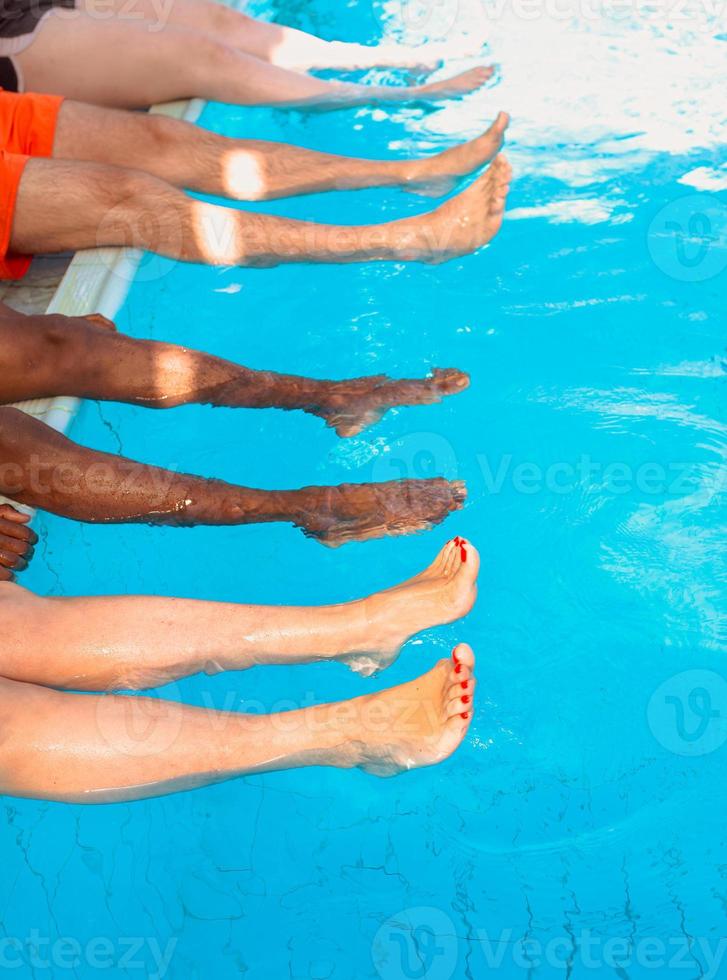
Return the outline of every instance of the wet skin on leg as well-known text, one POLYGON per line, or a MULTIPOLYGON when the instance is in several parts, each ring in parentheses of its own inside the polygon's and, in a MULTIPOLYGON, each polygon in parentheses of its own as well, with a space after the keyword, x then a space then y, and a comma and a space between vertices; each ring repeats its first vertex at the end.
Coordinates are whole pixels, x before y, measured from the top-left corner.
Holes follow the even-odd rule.
POLYGON ((13 253, 32 254, 108 246, 134 246, 182 260, 217 265, 238 265, 261 268, 292 262, 340 263, 372 261, 415 261, 438 263, 476 251, 495 237, 501 226, 511 174, 510 166, 501 154, 469 187, 428 214, 369 226, 331 226, 230 209, 193 199, 161 180, 140 172, 96 164, 32 158, 26 165, 20 185, 10 245, 13 253))
POLYGON ((193 526, 198 524, 221 525, 278 522, 292 523, 320 542, 332 546, 352 540, 411 533, 433 527, 463 505, 466 495, 464 484, 443 479, 409 480, 375 484, 351 484, 286 491, 251 489, 215 480, 174 472, 81 447, 17 409, 0 407, 0 492, 18 502, 76 520, 97 523, 145 523, 153 525, 193 526))
POLYGON ((469 376, 454 369, 434 371, 431 378, 418 380, 393 380, 383 375, 342 381, 319 380, 255 370, 177 345, 135 339, 115 332, 114 325, 100 317, 27 316, 0 303, 0 404, 47 397, 66 396, 124 402, 159 409, 195 403, 226 407, 298 409, 321 418, 342 436, 353 436, 378 420, 392 406, 431 404, 467 388, 469 376))
POLYGON ((54 158, 120 166, 146 172, 176 186, 239 200, 260 201, 315 192, 385 186, 399 187, 431 195, 449 193, 459 180, 479 170, 500 151, 509 119, 502 111, 482 136, 426 158, 396 161, 371 160, 332 155, 272 141, 232 139, 165 116, 111 110, 67 100, 60 110, 54 146, 54 158))
POLYGON ((43 687, 0 678, 0 794, 81 803, 100 803, 140 799, 201 786, 247 774, 316 765, 361 769, 378 776, 390 776, 409 769, 436 764, 451 755, 463 740, 471 720, 475 688, 473 651, 462 643, 454 650, 452 659, 439 661, 432 670, 409 683, 347 701, 264 715, 214 711, 151 698, 59 692, 43 687))
POLYGON ((207 674, 273 664, 289 665, 317 661, 336 661, 365 676, 386 668, 396 659, 404 643, 417 632, 465 617, 476 599, 479 554, 469 542, 457 537, 443 547, 430 566, 413 578, 394 587, 351 602, 315 607, 257 606, 148 596, 67 597, 42 598, 10 583, 0 585, 0 677, 51 687, 90 691, 135 690, 158 686, 204 670, 207 674))

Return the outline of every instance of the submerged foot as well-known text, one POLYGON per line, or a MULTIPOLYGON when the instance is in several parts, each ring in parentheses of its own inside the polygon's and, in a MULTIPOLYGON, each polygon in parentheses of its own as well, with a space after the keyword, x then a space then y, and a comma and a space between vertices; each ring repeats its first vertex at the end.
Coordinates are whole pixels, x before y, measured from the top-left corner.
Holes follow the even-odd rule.
POLYGON ((429 567, 413 578, 393 588, 377 593, 354 605, 350 611, 353 623, 360 617, 360 624, 351 639, 347 652, 336 657, 357 673, 368 676, 387 667, 396 660, 404 643, 417 633, 435 626, 450 623, 467 615, 475 602, 480 561, 478 552, 468 540, 458 537, 446 543, 429 567))
POLYGON ((401 535, 429 529, 440 523, 453 511, 461 509, 466 498, 466 488, 462 482, 437 478, 428 480, 406 480, 375 484, 345 484, 335 487, 312 487, 300 492, 306 494, 305 514, 298 517, 295 522, 306 534, 331 547, 336 547, 349 541, 360 541, 390 535, 401 535))
POLYGON ((427 159, 408 162, 404 164, 405 189, 431 196, 448 194, 458 180, 475 172, 493 159, 501 149, 505 132, 509 123, 509 116, 504 112, 500 112, 490 127, 480 136, 466 143, 446 150, 427 159))
POLYGON ((467 188, 428 214, 392 223, 395 239, 394 252, 400 260, 439 263, 474 252, 493 239, 501 227, 512 170, 504 156, 498 155, 488 169, 467 188))
POLYGON ((408 98, 428 102, 434 102, 459 98, 477 90, 486 84, 494 76, 495 69, 491 66, 479 66, 463 72, 451 78, 427 84, 410 89, 408 98))
POLYGON ((475 658, 471 647, 460 643, 454 650, 452 659, 439 661, 431 671, 408 683, 346 703, 347 715, 352 720, 345 727, 345 744, 339 764, 356 766, 374 775, 391 776, 406 770, 435 764, 449 757, 458 747, 466 734, 472 715, 475 681, 473 674, 475 658))
POLYGON ((392 407, 431 404, 464 390, 469 386, 469 375, 456 369, 435 369, 429 378, 418 380, 393 380, 383 375, 340 382, 332 382, 318 403, 306 410, 320 417, 342 437, 354 436, 375 423, 392 407))

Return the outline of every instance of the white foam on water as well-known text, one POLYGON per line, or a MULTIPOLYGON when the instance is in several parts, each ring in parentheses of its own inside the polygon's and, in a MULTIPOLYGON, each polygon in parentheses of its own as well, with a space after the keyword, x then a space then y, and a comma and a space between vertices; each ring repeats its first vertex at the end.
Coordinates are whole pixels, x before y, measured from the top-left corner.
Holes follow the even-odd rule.
MULTIPOLYGON (((507 153, 520 177, 530 173, 565 180, 572 186, 611 181, 620 172, 643 169, 659 154, 681 155, 698 149, 713 150, 724 146, 726 125, 725 70, 727 56, 727 3, 695 0, 679 5, 670 0, 659 6, 632 0, 592 3, 581 0, 448 0, 439 6, 449 11, 449 37, 460 31, 482 31, 488 38, 490 54, 477 60, 500 65, 500 84, 409 123, 409 129, 421 136, 460 138, 477 134, 503 108, 513 116, 507 153)), ((683 182, 707 191, 723 190, 727 185, 727 170, 704 167, 685 176, 683 182)), ((387 6, 401 10, 399 0, 392 0, 387 6)), ((448 19, 440 10, 439 21, 448 19)))

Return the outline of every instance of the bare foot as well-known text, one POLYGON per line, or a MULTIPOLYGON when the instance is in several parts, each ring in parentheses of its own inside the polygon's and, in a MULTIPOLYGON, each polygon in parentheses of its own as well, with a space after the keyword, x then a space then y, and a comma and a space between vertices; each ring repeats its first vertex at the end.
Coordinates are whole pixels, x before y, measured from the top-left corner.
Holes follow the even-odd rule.
POLYGON ((463 482, 450 482, 442 478, 426 480, 406 480, 375 484, 345 484, 335 487, 311 487, 298 492, 305 500, 294 518, 294 523, 303 529, 304 533, 331 547, 336 547, 349 541, 360 541, 390 535, 401 535, 429 529, 440 523, 453 511, 461 509, 466 498, 466 488, 463 482))
POLYGON ((488 169, 467 188, 430 213, 414 218, 391 222, 388 227, 392 233, 393 253, 399 260, 440 263, 475 251, 492 240, 499 230, 503 219, 506 198, 512 173, 510 165, 503 156, 499 154, 488 169))
POLYGON ((458 537, 446 544, 429 567, 415 577, 393 588, 375 594, 351 605, 351 621, 355 622, 361 612, 361 624, 358 631, 359 635, 353 634, 347 652, 335 658, 364 676, 369 676, 387 667, 396 660, 404 643, 417 633, 435 626, 453 622, 467 615, 473 607, 477 594, 477 581, 480 564, 479 553, 468 540, 458 537))
POLYGON ((417 100, 431 102, 454 99, 464 96, 482 87, 493 76, 495 69, 491 66, 480 66, 461 73, 451 78, 408 89, 407 100, 417 100))
POLYGON ((14 581, 15 574, 26 569, 34 554, 34 546, 38 540, 37 536, 33 530, 26 525, 30 518, 24 513, 17 510, 9 504, 0 504, 0 581, 14 581))
POLYGON ((456 369, 435 369, 430 378, 419 380, 393 380, 384 375, 330 383, 316 405, 305 410, 321 418, 342 437, 354 436, 375 423, 392 407, 430 404, 440 401, 443 397, 458 393, 469 387, 469 375, 456 369))
POLYGON ((374 775, 391 776, 406 770, 435 764, 449 757, 458 747, 466 734, 472 717, 474 692, 476 684, 473 673, 475 659, 471 647, 460 643, 454 650, 452 659, 439 661, 432 670, 411 682, 374 694, 332 706, 332 718, 336 718, 336 709, 345 709, 345 720, 341 725, 346 740, 338 764, 356 766, 374 775))
POLYGON ((478 170, 495 157, 502 147, 505 132, 510 121, 509 116, 501 111, 490 127, 480 136, 470 141, 423 160, 408 161, 403 164, 406 190, 431 196, 441 196, 450 192, 458 180, 478 170))

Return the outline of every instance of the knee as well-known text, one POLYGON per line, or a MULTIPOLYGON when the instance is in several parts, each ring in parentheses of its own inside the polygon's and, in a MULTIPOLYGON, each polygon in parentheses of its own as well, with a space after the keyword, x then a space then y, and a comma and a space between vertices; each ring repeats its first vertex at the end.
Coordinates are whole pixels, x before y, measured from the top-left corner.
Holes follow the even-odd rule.
POLYGON ((7 635, 12 627, 17 632, 18 623, 26 621, 29 611, 38 612, 44 604, 50 601, 37 596, 23 587, 11 582, 2 581, 0 585, 0 636, 7 635))
POLYGON ((215 2, 205 6, 207 21, 206 29, 212 33, 221 36, 229 36, 250 28, 255 25, 255 19, 236 9, 232 9, 224 4, 215 2))
POLYGON ((4 657, 21 642, 24 635, 27 639, 28 632, 38 626, 45 611, 44 607, 53 601, 43 598, 13 582, 0 582, 0 635, 5 639, 0 649, 0 679, 3 674, 4 657))
POLYGON ((25 325, 26 337, 31 348, 30 355, 26 361, 28 371, 34 375, 40 374, 53 374, 57 377, 59 370, 65 374, 68 368, 72 367, 79 352, 78 333, 73 328, 73 322, 71 318, 61 315, 44 315, 31 318, 25 325))
POLYGON ((142 129, 141 136, 150 158, 158 158, 172 152, 183 152, 180 142, 179 132, 180 126, 186 125, 176 120, 163 115, 150 113, 142 115, 139 119, 142 129))
POLYGON ((201 85, 210 78, 210 71, 217 77, 226 67, 239 68, 241 55, 238 50, 212 36, 206 35, 199 36, 195 35, 190 44, 186 53, 187 64, 201 85))
POLYGON ((149 230, 155 228, 169 212, 169 201, 164 199, 169 188, 165 182, 143 172, 129 169, 108 167, 98 169, 90 175, 88 189, 93 198, 98 221, 96 231, 96 247, 109 245, 148 248, 149 244, 149 230))
POLYGON ((90 164, 86 166, 80 176, 83 182, 84 198, 92 203, 96 213, 110 217, 142 203, 152 204, 155 193, 158 198, 160 180, 144 172, 122 167, 90 164))
POLYGON ((2 751, 12 731, 12 709, 17 689, 17 683, 0 676, 0 788, 4 783, 2 761, 2 751))

